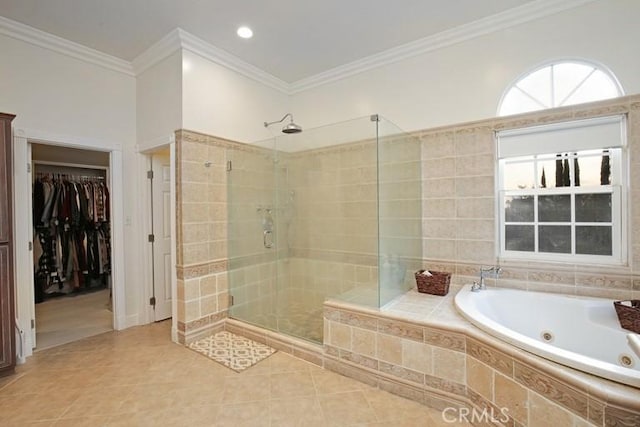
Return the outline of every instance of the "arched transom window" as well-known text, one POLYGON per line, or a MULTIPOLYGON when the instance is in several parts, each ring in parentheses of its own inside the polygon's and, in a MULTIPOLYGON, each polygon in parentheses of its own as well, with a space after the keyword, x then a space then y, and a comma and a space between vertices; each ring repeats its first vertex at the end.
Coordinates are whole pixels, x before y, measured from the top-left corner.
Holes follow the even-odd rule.
POLYGON ((581 61, 561 61, 534 70, 518 80, 506 91, 499 106, 498 115, 502 116, 564 106, 623 96, 623 92, 615 77, 608 71, 592 63, 581 61))

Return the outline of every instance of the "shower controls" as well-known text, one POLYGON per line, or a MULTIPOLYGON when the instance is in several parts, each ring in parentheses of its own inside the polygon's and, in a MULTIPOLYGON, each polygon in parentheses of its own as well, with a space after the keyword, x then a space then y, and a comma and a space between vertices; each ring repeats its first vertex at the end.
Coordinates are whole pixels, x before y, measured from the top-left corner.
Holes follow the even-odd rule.
POLYGON ((267 230, 263 231, 263 244, 265 248, 269 249, 273 247, 273 232, 271 231, 267 230))
POLYGON ((273 233, 274 229, 274 221, 272 215, 272 209, 270 208, 259 207, 257 210, 258 213, 262 215, 263 242, 263 246, 268 249, 272 248, 274 245, 274 237, 273 233))

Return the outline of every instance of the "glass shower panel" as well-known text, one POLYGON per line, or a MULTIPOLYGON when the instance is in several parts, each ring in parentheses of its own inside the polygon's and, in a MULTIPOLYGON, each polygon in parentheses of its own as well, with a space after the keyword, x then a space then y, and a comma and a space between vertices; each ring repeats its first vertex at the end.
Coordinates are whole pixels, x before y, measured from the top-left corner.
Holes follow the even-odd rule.
POLYGON ((379 307, 383 306, 395 297, 404 293, 415 285, 413 273, 420 268, 422 261, 422 200, 421 147, 419 139, 406 133, 386 119, 379 117, 378 128, 378 161, 379 241, 379 307))
POLYGON ((305 129, 301 134, 276 136, 278 225, 280 229, 278 235, 278 305, 279 331, 295 336, 322 343, 323 323, 323 302, 328 298, 337 298, 361 304, 378 306, 377 264, 376 123, 366 117, 313 129, 305 129))
POLYGON ((421 263, 420 143, 377 115, 310 129, 298 134, 280 135, 258 144, 233 146, 227 154, 233 165, 228 174, 229 286, 233 302, 229 312, 232 317, 273 330, 320 343, 323 339, 323 303, 328 298, 340 299, 354 304, 378 307, 413 285, 412 273, 421 263))
POLYGON ((276 291, 277 255, 274 249, 276 245, 276 185, 274 171, 274 145, 275 141, 272 139, 251 145, 238 145, 228 149, 226 154, 229 161, 227 175, 228 249, 228 277, 230 293, 234 301, 230 308, 230 316, 272 330, 277 330, 276 301, 277 295, 276 291))

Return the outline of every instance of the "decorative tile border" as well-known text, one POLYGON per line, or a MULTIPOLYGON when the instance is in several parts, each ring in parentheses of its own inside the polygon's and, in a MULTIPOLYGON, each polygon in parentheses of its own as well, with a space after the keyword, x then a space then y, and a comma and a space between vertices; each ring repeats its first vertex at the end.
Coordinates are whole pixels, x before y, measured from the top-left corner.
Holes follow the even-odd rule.
MULTIPOLYGON (((521 387, 552 402, 580 419, 594 424, 599 427, 617 425, 640 425, 640 391, 602 379, 586 375, 514 348, 487 335, 469 324, 464 326, 452 324, 451 328, 410 321, 399 321, 387 318, 386 313, 378 312, 375 316, 375 310, 330 301, 325 303, 324 314, 325 322, 335 322, 362 328, 363 324, 380 334, 390 334, 407 341, 413 341, 420 335, 415 331, 420 330, 425 343, 437 347, 464 353, 469 357, 481 362, 494 372, 490 378, 498 376, 508 383, 521 387), (367 322, 353 322, 364 317, 367 322)), ((496 411, 499 406, 496 402, 487 399, 465 384, 438 377, 438 371, 433 375, 420 372, 325 343, 325 367, 335 370, 336 364, 343 363, 354 369, 361 369, 376 377, 392 378, 395 383, 405 385, 404 393, 415 397, 415 390, 421 388, 423 392, 457 397, 479 409, 492 408, 496 411), (327 366, 329 357, 335 362, 327 366)), ((510 418, 507 425, 522 425, 522 414, 517 420, 510 418)))
POLYGON ((466 343, 464 335, 448 332, 449 331, 443 332, 442 330, 425 327, 427 328, 423 328, 424 338, 424 342, 428 344, 456 351, 465 352, 466 347, 466 343))
POLYGON ((499 351, 482 344, 475 339, 467 338, 466 344, 467 354, 499 371, 509 377, 511 377, 513 372, 513 361, 511 357, 499 351))
POLYGON ((180 129, 175 131, 175 138, 176 142, 184 142, 199 143, 228 149, 232 149, 253 152, 271 152, 271 150, 254 145, 242 143, 237 141, 230 140, 198 132, 185 129, 180 129))
MULTIPOLYGON (((638 274, 631 271, 630 267, 613 267, 591 268, 578 265, 556 265, 546 262, 538 262, 525 264, 509 261, 502 264, 502 272, 498 280, 492 279, 486 280, 489 285, 523 290, 600 297, 612 299, 635 299, 634 293, 640 291, 640 279, 638 274)), ((433 269, 440 265, 443 271, 452 271, 452 283, 459 284, 466 284, 478 279, 478 272, 483 263, 474 264, 466 262, 444 262, 437 260, 425 259, 423 263, 433 269)))
POLYGON ((585 419, 588 419, 588 395, 546 375, 528 366, 517 361, 514 362, 513 378, 518 382, 526 387, 551 400, 585 419))
POLYGON ((222 259, 208 262, 206 263, 177 267, 177 278, 182 280, 194 278, 227 271, 228 267, 228 259, 222 259))
POLYGON ((177 323, 178 341, 182 344, 188 344, 200 338, 218 332, 224 328, 224 322, 228 317, 228 311, 225 310, 187 323, 179 321, 177 323))

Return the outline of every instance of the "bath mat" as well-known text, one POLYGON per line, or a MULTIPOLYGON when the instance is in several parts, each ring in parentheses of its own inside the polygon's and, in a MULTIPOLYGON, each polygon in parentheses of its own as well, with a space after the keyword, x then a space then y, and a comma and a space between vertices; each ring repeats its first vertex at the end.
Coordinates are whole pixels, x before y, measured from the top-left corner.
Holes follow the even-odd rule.
POLYGON ((189 344, 189 348, 237 372, 241 372, 273 354, 276 350, 268 346, 234 334, 226 331, 222 331, 189 344))

